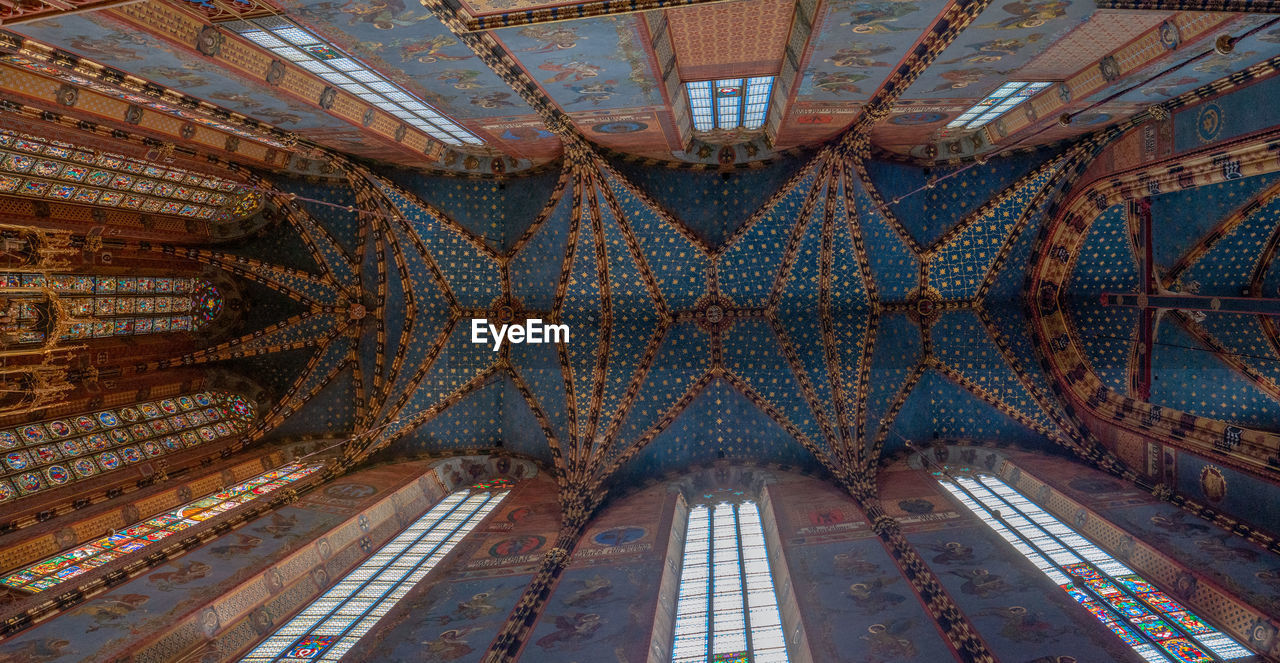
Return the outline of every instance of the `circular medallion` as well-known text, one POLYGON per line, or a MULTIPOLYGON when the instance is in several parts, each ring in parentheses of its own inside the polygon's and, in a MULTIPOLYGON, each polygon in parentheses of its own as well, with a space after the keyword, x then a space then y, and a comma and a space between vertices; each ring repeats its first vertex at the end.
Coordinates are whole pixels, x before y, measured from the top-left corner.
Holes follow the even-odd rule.
POLYGON ((193 395, 194 400, 201 406, 207 406, 211 404, 211 400, 208 394, 204 393, 198 393, 193 395))
POLYGON ((18 495, 12 485, 5 481, 0 481, 0 502, 4 502, 14 498, 18 495))
POLYGON ((1227 490, 1227 483, 1225 477, 1218 467, 1211 465, 1207 465, 1201 470, 1200 477, 1200 486, 1207 500, 1213 503, 1218 503, 1225 497, 1227 490))
POLYGON ((55 437, 62 438, 72 434, 74 431, 70 424, 64 421, 52 421, 47 424, 49 432, 55 437))
POLYGON ((141 416, 137 409, 130 407, 120 408, 119 413, 120 417, 126 421, 131 422, 136 422, 140 420, 141 416))
POLYGON ((1223 111, 1217 103, 1206 103, 1197 111, 1196 130, 1198 139, 1203 143, 1209 143, 1214 141, 1220 132, 1223 119, 1223 111))
POLYGON ((12 452, 5 455, 5 462, 11 470, 21 470, 25 469, 29 466, 30 462, 27 456, 21 452, 12 452))
POLYGON ((603 531, 595 535, 591 540, 598 545, 609 547, 623 545, 634 542, 644 537, 646 533, 646 529, 639 527, 618 527, 603 531))
POLYGON ((26 439, 28 443, 35 443, 44 441, 46 434, 43 428, 38 425, 29 425, 20 429, 22 436, 26 439))
POLYGON ((628 121, 619 121, 615 122, 608 122, 594 125, 591 127, 592 131, 599 133, 614 134, 619 134, 632 133, 642 131, 648 128, 647 124, 642 122, 628 121))
POLYGON ((163 454, 163 451, 156 442, 148 440, 143 443, 142 447, 145 453, 149 456, 158 456, 163 454))
POLYGON ((58 485, 66 483, 71 478, 67 468, 60 465, 52 465, 45 469, 45 475, 51 483, 58 485))
POLYGON ((7 431, 0 431, 0 449, 9 449, 18 447, 20 443, 17 436, 13 432, 7 431))
POLYGON ((142 455, 136 447, 126 447, 121 449, 120 450, 120 454, 125 462, 132 463, 138 462, 142 459, 142 455))
POLYGON ((82 431, 90 431, 96 428, 96 422, 90 417, 86 415, 81 415, 76 418, 75 422, 78 428, 82 431))
POLYGON ((179 410, 176 402, 172 400, 167 399, 159 402, 161 409, 168 414, 176 414, 179 410))
POLYGON ((82 444, 77 440, 66 440, 61 442, 59 446, 64 454, 74 457, 83 453, 84 449, 82 444))
POLYGON ((490 547, 489 555, 496 558, 509 557, 530 554, 542 548, 546 541, 545 537, 538 535, 524 535, 503 540, 490 547))
POLYGON ((83 458, 75 461, 72 465, 72 467, 77 474, 82 477, 87 477, 97 473, 97 468, 91 459, 83 458))
POLYGON ((119 420, 113 412, 101 412, 97 414, 97 419, 102 425, 110 428, 119 425, 119 420))
POLYGON ((32 473, 25 473, 15 477, 15 481, 20 490, 29 493, 39 490, 42 486, 40 475, 32 473))
POLYGON ((890 124, 912 126, 931 124, 939 122, 946 119, 947 115, 943 113, 931 112, 921 112, 917 113, 907 113, 896 115, 889 120, 890 124))
POLYGON ((120 465, 120 459, 118 455, 113 452, 105 452, 98 457, 99 464, 104 468, 108 470, 112 470, 118 468, 120 465))

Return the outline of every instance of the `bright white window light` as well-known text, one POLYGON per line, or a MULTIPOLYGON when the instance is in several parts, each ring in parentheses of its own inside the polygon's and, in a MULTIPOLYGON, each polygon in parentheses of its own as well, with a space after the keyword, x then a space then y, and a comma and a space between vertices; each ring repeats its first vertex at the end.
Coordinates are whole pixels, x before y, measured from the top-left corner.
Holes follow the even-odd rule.
POLYGON ((417 584, 479 523, 506 497, 510 483, 504 480, 495 480, 455 492, 443 500, 262 642, 241 660, 254 663, 307 660, 338 661, 402 598, 417 584))
POLYGON ((1009 543, 1149 663, 1207 663, 1252 657, 1253 653, 1231 638, 1212 627, 1124 565, 1030 501, 997 477, 987 474, 953 476, 935 471, 934 476, 946 490, 1009 543))
POLYGON ((413 103, 415 111, 407 116, 425 121, 434 131, 426 131, 432 136, 451 145, 483 144, 477 136, 434 112, 421 109, 431 108, 421 100, 337 47, 280 15, 223 23, 224 27, 262 46, 331 82, 335 83, 368 102, 386 110, 399 110, 409 114, 408 104, 413 103), (352 78, 366 84, 373 90, 350 86, 352 78))
POLYGON ((750 130, 759 129, 764 123, 774 79, 773 75, 761 77, 720 79, 710 81, 686 82, 686 87, 695 129, 701 131, 744 128, 750 130))
POLYGON ((739 504, 723 503, 713 506, 699 505, 690 510, 680 578, 672 653, 672 663, 698 663, 745 660, 755 663, 789 663, 785 640, 758 509, 754 502, 747 501, 739 504))
POLYGON ((994 120, 1051 85, 1051 82, 1008 82, 970 108, 961 115, 946 125, 948 129, 966 128, 973 129, 980 127, 994 120))

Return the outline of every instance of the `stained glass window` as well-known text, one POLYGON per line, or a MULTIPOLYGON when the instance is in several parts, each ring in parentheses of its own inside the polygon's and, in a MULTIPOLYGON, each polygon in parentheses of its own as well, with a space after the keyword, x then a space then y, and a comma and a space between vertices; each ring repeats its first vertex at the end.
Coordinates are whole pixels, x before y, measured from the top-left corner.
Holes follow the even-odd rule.
POLYGON ((1200 663, 1253 657, 1251 652, 1233 639, 1212 627, 1130 569, 1024 497, 997 477, 987 474, 949 476, 941 472, 934 472, 942 486, 1147 661, 1151 663, 1200 663))
POLYGON ((509 483, 492 490, 478 486, 452 493, 388 543, 256 647, 241 660, 247 662, 316 660, 337 661, 345 654, 418 583, 477 525, 506 497, 509 483))
POLYGON ((114 276, 75 274, 0 273, 0 299, 4 298, 6 291, 15 291, 15 296, 6 300, 6 310, 0 313, 0 332, 30 335, 20 342, 36 343, 44 341, 37 319, 46 314, 41 309, 16 293, 33 288, 47 287, 57 293, 67 315, 73 321, 62 338, 75 339, 197 330, 215 318, 222 309, 223 299, 217 288, 203 279, 182 277, 114 276))
POLYGON ((173 452, 237 435, 248 429, 255 417, 254 404, 233 392, 211 391, 137 403, 133 405, 0 429, 0 503, 132 465, 173 452))
POLYGON ((973 129, 980 127, 996 119, 1010 110, 1029 99, 1052 84, 1048 82, 1008 82, 967 110, 961 115, 946 125, 948 129, 966 128, 973 129))
POLYGON ((723 502, 714 506, 700 505, 690 509, 681 570, 672 654, 672 663, 715 663, 740 660, 755 663, 785 663, 789 661, 758 508, 753 501, 738 503, 723 502))
POLYGON ((248 190, 240 183, 104 152, 85 150, 71 144, 0 129, 0 193, 147 212, 205 219, 239 218, 257 209, 262 199, 260 192, 248 190))
POLYGON ((350 93, 383 110, 439 140, 450 145, 482 144, 481 140, 417 96, 391 81, 356 58, 281 15, 224 23, 223 26, 350 93))
POLYGON ((304 465, 290 464, 262 474, 233 486, 204 496, 157 516, 124 527, 105 536, 17 570, 0 578, 0 585, 32 593, 46 590, 128 554, 145 548, 153 543, 291 484, 323 468, 323 463, 304 465))
POLYGON ((761 128, 764 123, 774 80, 774 76, 722 79, 685 83, 689 98, 694 128, 700 131, 709 131, 715 129, 742 129, 752 130, 761 128))

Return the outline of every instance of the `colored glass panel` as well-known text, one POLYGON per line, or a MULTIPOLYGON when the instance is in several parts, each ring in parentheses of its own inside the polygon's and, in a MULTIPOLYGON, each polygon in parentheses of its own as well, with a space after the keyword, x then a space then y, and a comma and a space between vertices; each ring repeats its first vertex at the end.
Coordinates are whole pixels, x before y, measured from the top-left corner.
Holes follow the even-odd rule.
POLYGON ((995 476, 987 474, 954 476, 936 471, 935 476, 946 490, 1009 543, 1149 663, 1228 661, 1252 656, 1252 652, 1190 613, 1140 576, 1029 500, 995 476))
POLYGON ((739 129, 755 130, 763 127, 774 82, 774 76, 745 78, 719 79, 712 81, 685 82, 685 88, 689 101, 694 128, 700 131, 710 131, 714 129, 739 129))
MULTIPOLYGON (((23 495, 118 468, 183 448, 166 434, 177 432, 182 436, 191 435, 189 446, 241 434, 251 426, 256 416, 253 404, 237 394, 226 392, 199 392, 157 402, 146 402, 44 422, 31 423, 0 431, 0 479, 5 486, 16 485, 23 495), (182 402, 210 404, 203 412, 192 411, 186 414, 130 425, 126 422, 142 419, 144 412, 162 413, 166 405, 179 413, 182 402), (203 426, 196 430, 199 421, 192 414, 200 414, 200 422, 208 418, 218 418, 217 427, 203 426)), ((0 503, 17 498, 15 491, 0 491, 0 503)))
POLYGON ((118 533, 102 537, 0 577, 0 584, 17 589, 36 592, 49 588, 127 554, 144 548, 151 543, 162 539, 222 512, 218 507, 227 502, 239 499, 245 501, 255 499, 301 479, 323 468, 323 464, 290 464, 269 472, 276 480, 269 483, 270 489, 260 492, 251 491, 255 481, 264 474, 216 493, 225 497, 205 496, 157 516, 124 528, 118 533))

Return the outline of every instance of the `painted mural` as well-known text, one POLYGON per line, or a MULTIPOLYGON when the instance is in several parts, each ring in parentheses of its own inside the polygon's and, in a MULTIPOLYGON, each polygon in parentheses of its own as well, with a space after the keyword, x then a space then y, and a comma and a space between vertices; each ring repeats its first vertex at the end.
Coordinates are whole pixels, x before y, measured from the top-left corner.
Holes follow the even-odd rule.
POLYGON ((927 474, 915 471, 897 471, 881 478, 881 486, 894 486, 892 498, 885 501, 898 505, 897 514, 947 514, 946 518, 917 518, 902 525, 909 542, 920 552, 960 610, 968 616, 998 660, 1021 661, 1113 661, 1121 663, 1140 663, 1142 659, 1019 553, 973 515, 951 503, 927 474))
POLYGON ((377 626, 376 637, 368 647, 359 647, 353 652, 354 660, 383 661, 473 662, 479 661, 529 582, 547 549, 553 544, 559 525, 559 512, 555 484, 543 477, 518 484, 501 506, 473 531, 454 553, 454 566, 434 571, 448 580, 424 584, 409 593, 377 626))
POLYGON ((531 109, 466 46, 448 31, 430 11, 418 3, 399 0, 375 0, 371 2, 327 0, 285 0, 280 4, 299 22, 315 28, 318 33, 363 60, 395 82, 416 93, 443 112, 457 119, 477 118, 532 113, 531 109))
MULTIPOLYGON (((1268 614, 1280 614, 1280 557, 1180 508, 1089 468, 1073 466, 1069 472, 1062 471, 1063 461, 1026 454, 1016 454, 1009 457, 1026 471, 1140 540, 1151 545, 1192 571, 1179 574, 1174 587, 1167 588, 1184 599, 1195 590, 1198 574, 1268 614)), ((1176 465, 1177 491, 1220 510, 1259 521, 1255 524, 1275 531, 1280 522, 1273 514, 1257 509, 1256 504, 1273 502, 1275 489, 1239 473, 1169 449, 1167 463, 1176 465)), ((1267 650, 1270 642, 1254 643, 1267 650)))
POLYGON ((658 580, 661 576, 672 514, 675 508, 675 496, 664 484, 631 495, 608 507, 595 518, 584 534, 519 659, 536 663, 587 663, 605 658, 613 660, 644 660, 648 651, 658 597, 658 580))
POLYGON ((215 104, 288 130, 317 129, 344 131, 350 127, 345 122, 299 102, 289 100, 270 88, 254 84, 227 71, 194 53, 113 20, 101 13, 62 17, 14 26, 15 30, 34 39, 58 46, 81 56, 209 101, 215 104))
POLYGON ((1092 3, 1079 0, 1015 0, 1011 2, 995 2, 990 5, 904 94, 904 99, 942 99, 953 98, 980 99, 1017 74, 1017 69, 1029 62, 1059 38, 1084 21, 1095 9, 1092 3))
POLYGON ((831 486, 814 480, 793 478, 768 487, 789 569, 790 583, 800 610, 814 661, 846 661, 850 663, 908 663, 950 660, 953 654, 922 607, 909 584, 852 501, 831 486))

